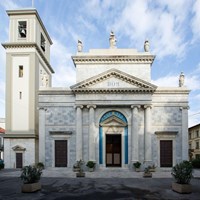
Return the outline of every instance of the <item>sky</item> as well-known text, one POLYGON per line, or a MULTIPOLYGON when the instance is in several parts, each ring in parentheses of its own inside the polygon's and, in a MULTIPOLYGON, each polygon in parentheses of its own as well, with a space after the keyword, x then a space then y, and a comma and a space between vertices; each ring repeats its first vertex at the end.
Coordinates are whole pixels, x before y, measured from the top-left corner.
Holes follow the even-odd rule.
MULTIPOLYGON (((200 20, 200 0, 101 0, 11 0, 0 0, 0 43, 8 42, 8 36, 9 20, 6 11, 10 9, 31 8, 33 3, 39 14, 53 42, 51 49, 51 65, 54 69, 55 73, 52 82, 53 87, 68 87, 75 84, 75 69, 71 57, 77 53, 77 42, 79 38, 83 43, 83 51, 88 53, 89 49, 109 48, 109 35, 111 30, 114 31, 117 41, 117 48, 133 48, 139 51, 143 51, 144 40, 148 39, 150 43, 150 52, 157 57, 152 66, 152 83, 158 86, 174 87, 178 87, 178 81, 180 73, 183 72, 185 76, 185 84, 191 91, 189 97, 189 127, 194 125, 200 123, 200 20)), ((5 116, 5 49, 0 45, 0 118, 5 116)))

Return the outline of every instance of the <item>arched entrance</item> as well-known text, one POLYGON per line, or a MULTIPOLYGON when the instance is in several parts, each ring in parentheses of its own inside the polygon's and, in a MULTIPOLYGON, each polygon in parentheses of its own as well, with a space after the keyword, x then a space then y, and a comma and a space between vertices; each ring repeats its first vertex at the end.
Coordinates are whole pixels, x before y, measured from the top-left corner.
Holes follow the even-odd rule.
POLYGON ((107 167, 120 167, 124 165, 122 164, 128 164, 128 126, 126 117, 121 113, 117 111, 109 111, 104 114, 101 118, 99 124, 99 164, 101 164, 107 167))

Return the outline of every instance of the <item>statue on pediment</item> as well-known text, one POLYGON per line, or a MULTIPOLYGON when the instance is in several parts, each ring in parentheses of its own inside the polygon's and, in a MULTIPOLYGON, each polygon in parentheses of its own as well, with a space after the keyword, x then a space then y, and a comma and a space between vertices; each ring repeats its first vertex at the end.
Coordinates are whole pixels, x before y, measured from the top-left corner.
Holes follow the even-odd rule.
POLYGON ((149 52, 150 48, 150 45, 148 39, 146 39, 144 43, 144 50, 145 52, 149 52))
POLYGON ((78 52, 82 52, 83 48, 83 45, 81 40, 78 40, 77 50, 78 52))
POLYGON ((179 87, 183 87, 184 85, 184 81, 185 77, 182 71, 179 77, 179 87))
POLYGON ((109 40, 110 44, 110 48, 116 48, 116 44, 117 40, 116 41, 115 35, 113 31, 111 31, 109 40))

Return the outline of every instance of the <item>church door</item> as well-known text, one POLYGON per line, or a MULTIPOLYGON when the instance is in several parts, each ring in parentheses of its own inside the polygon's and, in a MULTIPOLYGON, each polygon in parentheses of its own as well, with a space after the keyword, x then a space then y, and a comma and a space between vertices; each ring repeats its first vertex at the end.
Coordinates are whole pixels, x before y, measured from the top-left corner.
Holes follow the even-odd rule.
POLYGON ((67 167, 67 140, 55 140, 55 167, 67 167))
POLYGON ((121 167, 121 134, 106 134, 106 166, 109 167, 121 167))
POLYGON ((161 140, 160 143, 160 167, 172 167, 173 161, 172 162, 173 158, 172 160, 173 155, 172 157, 173 152, 172 147, 172 140, 161 140))
POLYGON ((20 153, 16 153, 16 168, 22 168, 23 166, 23 165, 22 162, 23 164, 22 159, 22 155, 24 154, 20 153))

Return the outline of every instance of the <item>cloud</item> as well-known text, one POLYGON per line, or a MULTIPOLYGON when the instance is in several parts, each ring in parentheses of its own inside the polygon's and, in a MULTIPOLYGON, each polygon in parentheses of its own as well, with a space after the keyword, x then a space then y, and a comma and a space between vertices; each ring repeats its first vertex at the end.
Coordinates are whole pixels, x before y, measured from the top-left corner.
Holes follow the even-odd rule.
POLYGON ((159 78, 156 80, 152 80, 152 83, 158 86, 165 87, 178 87, 178 76, 167 75, 167 76, 159 78))
POLYGON ((68 51, 66 47, 57 40, 54 37, 53 39, 53 43, 51 51, 52 51, 51 56, 53 61, 52 62, 52 67, 54 68, 55 72, 55 73, 53 76, 53 86, 60 87, 64 87, 69 86, 75 83, 75 70, 72 63, 71 59, 71 55, 68 51))
MULTIPOLYGON (((166 75, 168 76, 161 77, 155 80, 152 80, 152 83, 159 86, 168 87, 178 87, 179 83, 179 75, 166 75)), ((185 84, 183 85, 187 86, 187 88, 193 91, 198 90, 200 90, 200 76, 196 75, 187 75, 189 76, 185 76, 185 84)))
POLYGON ((21 7, 18 3, 17 5, 16 2, 17 1, 11 0, 7 1, 0 1, 0 5, 3 7, 4 7, 5 10, 14 9, 21 7))
POLYGON ((124 32, 122 33, 129 37, 133 44, 136 44, 136 46, 142 46, 142 45, 146 37, 149 39, 152 47, 153 53, 157 54, 157 58, 162 58, 169 55, 173 55, 179 57, 184 56, 187 45, 187 43, 185 40, 185 21, 187 16, 189 12, 189 3, 185 3, 179 0, 175 3, 171 1, 166 1, 137 0, 133 1, 127 1, 126 5, 121 12, 121 14, 116 18, 115 23, 115 29, 119 32, 124 32))
POLYGON ((193 32, 194 38, 193 37, 193 42, 198 39, 200 39, 200 0, 196 0, 196 1, 193 6, 192 11, 194 15, 192 19, 191 26, 193 32))

